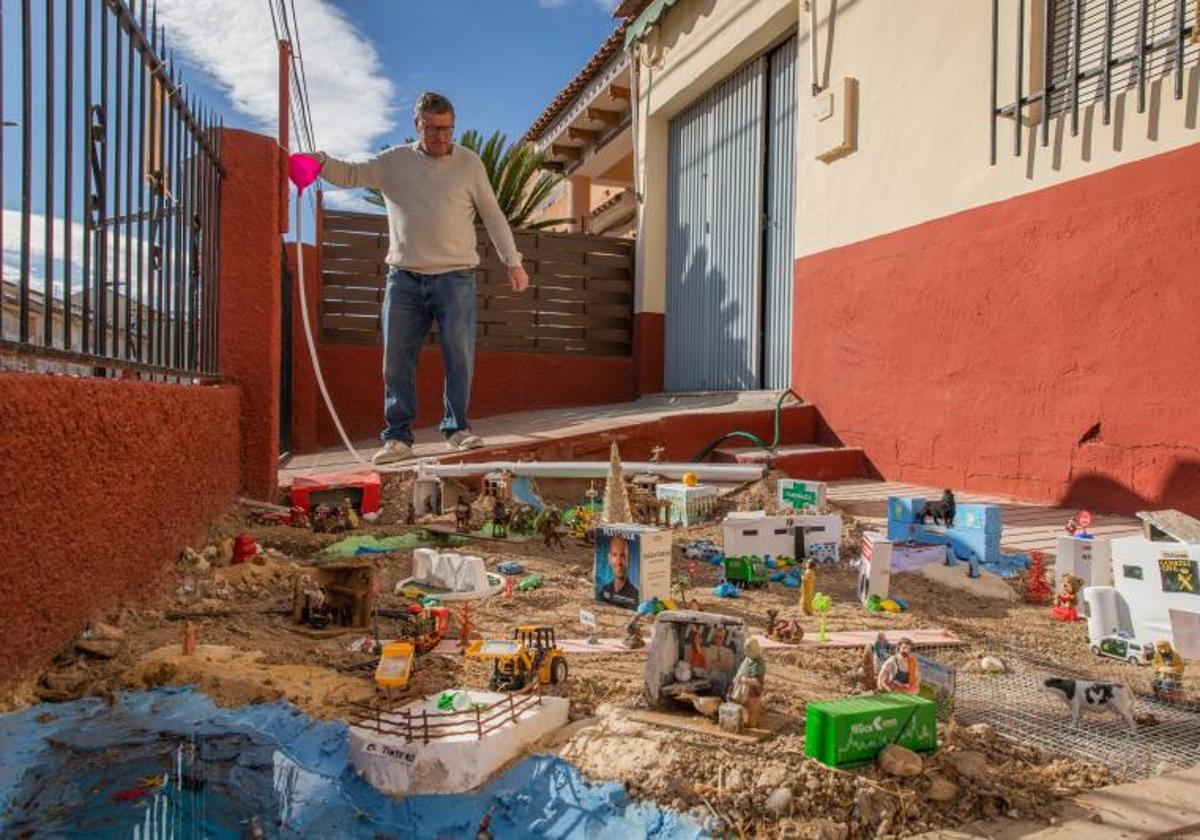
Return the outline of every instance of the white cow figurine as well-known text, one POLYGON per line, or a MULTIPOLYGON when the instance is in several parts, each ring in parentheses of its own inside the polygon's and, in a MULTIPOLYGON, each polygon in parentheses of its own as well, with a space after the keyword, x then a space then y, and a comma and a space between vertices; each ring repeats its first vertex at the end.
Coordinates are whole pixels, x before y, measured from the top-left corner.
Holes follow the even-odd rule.
POLYGON ((1133 713, 1133 695, 1128 687, 1120 683, 1100 682, 1069 678, 1048 677, 1043 680, 1044 689, 1062 699, 1070 708, 1072 725, 1077 727, 1082 712, 1114 712, 1123 718, 1132 734, 1136 734, 1137 728, 1133 713))

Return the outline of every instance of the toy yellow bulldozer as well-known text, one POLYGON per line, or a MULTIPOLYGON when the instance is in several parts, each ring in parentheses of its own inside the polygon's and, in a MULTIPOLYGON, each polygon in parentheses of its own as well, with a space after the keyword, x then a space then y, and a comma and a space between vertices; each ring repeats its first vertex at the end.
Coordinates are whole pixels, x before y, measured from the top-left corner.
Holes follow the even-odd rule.
POLYGON ((525 625, 517 627, 512 640, 481 640, 472 643, 466 652, 466 656, 485 661, 491 659, 494 663, 493 673, 489 682, 489 688, 494 691, 499 690, 513 691, 523 689, 533 678, 544 684, 564 682, 567 677, 568 668, 565 656, 556 644, 554 629, 547 626, 525 625))

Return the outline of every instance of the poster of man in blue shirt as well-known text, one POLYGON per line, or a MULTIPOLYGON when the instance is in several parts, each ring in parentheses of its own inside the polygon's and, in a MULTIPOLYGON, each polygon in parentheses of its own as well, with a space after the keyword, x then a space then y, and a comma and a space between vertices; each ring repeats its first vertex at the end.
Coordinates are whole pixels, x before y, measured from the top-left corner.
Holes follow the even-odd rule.
POLYGON ((597 535, 595 574, 596 597, 598 601, 628 608, 636 608, 639 602, 639 593, 635 582, 638 578, 639 562, 639 542, 618 535, 606 533, 602 530, 597 535))

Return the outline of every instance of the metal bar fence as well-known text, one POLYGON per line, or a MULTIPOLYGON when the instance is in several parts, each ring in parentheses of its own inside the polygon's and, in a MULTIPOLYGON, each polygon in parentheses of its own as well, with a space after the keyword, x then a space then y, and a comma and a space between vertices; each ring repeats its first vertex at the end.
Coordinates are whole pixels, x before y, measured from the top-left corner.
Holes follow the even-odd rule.
POLYGON ((1043 0, 1041 30, 1027 23, 1024 0, 1015 0, 1008 22, 1000 21, 999 0, 992 0, 992 36, 990 161, 996 164, 999 120, 1012 118, 1014 125, 1013 156, 1022 155, 1021 131, 1027 107, 1041 102, 1040 125, 1042 146, 1048 145, 1050 117, 1068 114, 1072 136, 1079 133, 1079 109, 1100 102, 1104 125, 1111 124, 1112 98, 1132 88, 1136 96, 1138 114, 1146 110, 1147 84, 1171 73, 1175 100, 1184 98, 1184 67, 1200 62, 1200 32, 1195 5, 1182 0, 1043 0), (1011 43, 1015 45, 1015 90, 1008 104, 999 104, 1001 28, 1014 26, 1011 43), (1040 82, 1032 72, 1026 73, 1026 63, 1035 49, 1044 51, 1041 90, 1031 89, 1040 82))
MULTIPOLYGON (((224 170, 219 149, 220 120, 188 93, 171 58, 151 0, 22 0, 0 24, 17 26, 20 59, 9 67, 20 72, 20 208, 19 243, 7 242, 0 224, 0 244, 19 254, 17 271, 0 281, 0 366, 20 365, 67 372, 193 380, 215 379, 218 374, 217 338, 220 190, 224 170)), ((11 147, 0 134, 0 172, 11 147)), ((3 102, 2 114, 14 115, 15 102, 3 102)))

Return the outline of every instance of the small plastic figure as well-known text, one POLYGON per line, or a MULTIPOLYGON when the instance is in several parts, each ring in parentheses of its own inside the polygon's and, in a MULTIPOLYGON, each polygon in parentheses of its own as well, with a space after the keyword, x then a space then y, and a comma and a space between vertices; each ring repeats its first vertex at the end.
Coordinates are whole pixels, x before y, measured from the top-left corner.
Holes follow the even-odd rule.
POLYGON ((415 506, 411 500, 407 503, 407 507, 404 521, 406 525, 415 525, 416 515, 415 506))
POLYGON ((552 506, 545 509, 541 523, 541 529, 545 547, 551 547, 564 548, 561 532, 562 517, 558 509, 552 506))
POLYGON ((1082 579, 1074 575, 1065 574, 1061 576, 1060 590, 1056 598, 1056 605, 1051 611, 1051 616, 1057 620, 1066 621, 1076 621, 1080 618, 1077 611, 1078 595, 1083 583, 1082 579))
POLYGON ((467 533, 470 529, 470 522, 471 508, 470 504, 465 497, 460 496, 457 501, 454 508, 455 518, 455 527, 457 532, 462 533, 467 533))
POLYGON ((505 507, 502 499, 496 495, 492 515, 492 536, 495 538, 508 538, 508 531, 509 513, 505 507))
POLYGON ((766 667, 758 640, 752 637, 745 644, 745 656, 735 673, 729 699, 733 702, 741 705, 745 712, 744 719, 747 727, 754 728, 758 726, 761 720, 766 667))
POLYGON ((815 571, 815 562, 811 559, 805 560, 805 570, 802 577, 801 588, 801 605, 804 615, 809 616, 814 615, 813 602, 813 597, 815 593, 816 576, 815 571))
POLYGON ((885 692, 896 692, 914 694, 918 693, 920 681, 918 661, 912 652, 912 641, 906 637, 899 640, 896 652, 884 662, 879 671, 876 684, 878 690, 885 692))
POLYGON ((645 643, 640 625, 640 615, 635 613, 625 628, 625 647, 629 649, 635 649, 644 647, 645 643))
POLYGON ((506 598, 513 598, 514 582, 514 578, 510 575, 506 575, 504 579, 504 593, 506 598))
POLYGON ((1183 699, 1183 678, 1185 670, 1184 660, 1174 649, 1170 641, 1163 640, 1156 643, 1152 663, 1156 674, 1151 684, 1155 695, 1169 702, 1177 702, 1183 699))
POLYGON ((357 513, 349 497, 344 497, 341 504, 341 514, 347 528, 357 529, 361 523, 357 513))

